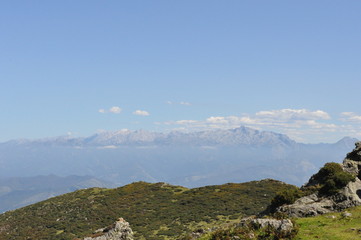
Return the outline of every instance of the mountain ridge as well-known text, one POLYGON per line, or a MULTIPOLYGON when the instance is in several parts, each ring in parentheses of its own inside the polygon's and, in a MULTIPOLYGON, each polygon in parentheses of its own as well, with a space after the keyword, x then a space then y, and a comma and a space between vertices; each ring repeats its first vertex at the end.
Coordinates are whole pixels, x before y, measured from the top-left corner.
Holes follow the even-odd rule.
MULTIPOLYGON (((305 183, 312 174, 326 162, 341 160, 345 152, 351 151, 355 139, 346 137, 333 144, 308 144, 298 143, 283 134, 261 131, 245 127, 235 129, 204 131, 189 133, 182 132, 154 133, 142 130, 137 131, 123 130, 112 132, 101 133, 85 138, 74 138, 70 136, 29 140, 10 141, 0 144, 0 176, 8 178, 13 177, 32 177, 52 174, 65 177, 70 175, 85 176, 91 176, 102 181, 111 183, 115 186, 121 186, 135 181, 160 182, 167 182, 192 188, 209 185, 217 185, 229 182, 244 182, 269 178, 279 180, 300 186, 305 183)), ((12 192, 25 200, 29 193, 27 189, 12 192)), ((54 195, 51 189, 42 199, 54 195)))
POLYGON ((24 139, 12 140, 1 143, 0 144, 29 144, 36 143, 41 144, 71 146, 86 146, 129 145, 161 145, 184 144, 209 145, 233 145, 242 144, 249 145, 253 144, 262 145, 281 143, 288 145, 297 143, 286 135, 269 131, 262 131, 242 126, 238 128, 222 130, 222 129, 188 132, 172 131, 167 133, 147 131, 145 130, 129 130, 107 131, 95 134, 88 137, 77 137, 65 136, 37 139, 24 139))
POLYGON ((157 133, 140 130, 136 131, 124 130, 112 132, 99 133, 85 138, 74 138, 70 136, 30 140, 15 140, 0 144, 0 162, 3 166, 0 170, 0 176, 7 177, 32 176, 54 174, 59 176, 76 175, 84 176, 89 175, 119 185, 123 185, 134 181, 165 182, 192 187, 229 182, 242 182, 267 178, 277 179, 297 185, 303 184, 315 170, 322 166, 326 161, 338 161, 344 153, 352 149, 352 145, 357 139, 345 138, 333 144, 308 144, 298 143, 283 134, 258 130, 245 127, 235 129, 204 131, 188 133, 181 132, 157 133))

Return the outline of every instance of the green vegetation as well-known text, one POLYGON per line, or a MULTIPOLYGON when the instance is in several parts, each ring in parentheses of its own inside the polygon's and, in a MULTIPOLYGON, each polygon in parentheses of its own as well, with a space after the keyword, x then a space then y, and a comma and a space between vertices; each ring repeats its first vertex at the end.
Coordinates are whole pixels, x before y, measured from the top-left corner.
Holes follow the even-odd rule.
POLYGON ((292 232, 288 233, 275 230, 271 228, 256 229, 249 225, 247 226, 230 226, 223 228, 221 228, 215 231, 202 236, 199 240, 231 240, 235 239, 250 240, 260 239, 264 240, 268 240, 293 239, 296 235, 298 230, 296 227, 292 232))
POLYGON ((361 207, 357 207, 346 210, 353 215, 349 217, 343 216, 343 213, 334 213, 318 216, 317 217, 303 218, 296 219, 296 223, 299 227, 299 231, 295 239, 300 240, 318 239, 321 240, 346 240, 361 239, 361 207))
POLYGON ((48 239, 67 239, 71 240, 91 235, 95 230, 112 224, 117 218, 122 217, 129 222, 135 234, 136 239, 158 240, 167 239, 178 239, 199 228, 204 229, 238 221, 242 217, 256 214, 264 210, 269 204, 277 192, 290 188, 291 185, 272 180, 265 180, 238 184, 229 184, 191 189, 160 183, 153 184, 142 182, 133 183, 116 189, 107 189, 93 188, 62 195, 36 204, 0 215, 0 240, 21 239, 31 239, 35 240, 48 239))
POLYGON ((293 220, 297 228, 289 236, 280 234, 269 229, 254 230, 252 227, 246 227, 226 226, 215 231, 202 236, 199 240, 227 240, 236 239, 235 236, 240 237, 237 239, 242 239, 246 240, 251 239, 267 239, 271 240, 282 239, 307 240, 313 239, 326 240, 352 240, 361 239, 361 206, 358 207, 350 208, 346 212, 351 214, 345 214, 345 212, 331 213, 314 217, 302 218, 295 219, 293 220))
POLYGON ((305 193, 299 188, 295 186, 293 186, 289 188, 282 191, 278 192, 274 198, 272 199, 270 207, 272 210, 272 211, 276 209, 276 208, 285 204, 290 204, 294 203, 297 199, 303 196, 305 196, 305 193))
POLYGON ((326 163, 319 171, 318 173, 317 173, 311 177, 312 181, 317 182, 320 186, 319 185, 320 189, 319 192, 324 195, 330 195, 334 194, 340 189, 346 186, 350 181, 354 181, 356 177, 351 174, 344 171, 343 170, 340 164, 332 162, 328 163, 326 163))

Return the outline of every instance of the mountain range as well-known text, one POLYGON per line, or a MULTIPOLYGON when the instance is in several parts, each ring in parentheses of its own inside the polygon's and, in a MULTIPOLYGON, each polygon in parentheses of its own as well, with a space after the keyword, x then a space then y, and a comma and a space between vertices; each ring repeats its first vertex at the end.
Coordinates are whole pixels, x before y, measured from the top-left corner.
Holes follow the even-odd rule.
POLYGON ((13 140, 1 144, 4 145, 24 145, 33 146, 38 145, 55 146, 100 147, 132 146, 213 146, 226 146, 249 145, 259 146, 274 145, 292 146, 297 143, 285 135, 267 131, 261 131, 242 126, 238 128, 225 130, 220 129, 195 132, 188 132, 172 131, 168 133, 153 132, 142 130, 137 130, 133 131, 125 129, 117 131, 106 131, 95 134, 89 137, 82 137, 76 138, 69 136, 31 140, 27 139, 13 140))
POLYGON ((100 133, 87 137, 76 138, 71 136, 30 140, 25 139, 8 141, 0 144, 0 178, 17 178, 54 175, 61 177, 74 176, 89 176, 103 182, 109 183, 113 186, 122 186, 136 181, 159 182, 166 182, 191 188, 208 185, 223 184, 229 182, 243 182, 268 178, 275 179, 300 186, 306 182, 311 175, 327 162, 339 162, 343 157, 345 152, 352 150, 357 139, 346 137, 333 144, 307 144, 299 143, 282 134, 243 127, 233 129, 192 132, 188 133, 175 131, 167 133, 153 132, 142 130, 133 131, 127 130, 100 133))

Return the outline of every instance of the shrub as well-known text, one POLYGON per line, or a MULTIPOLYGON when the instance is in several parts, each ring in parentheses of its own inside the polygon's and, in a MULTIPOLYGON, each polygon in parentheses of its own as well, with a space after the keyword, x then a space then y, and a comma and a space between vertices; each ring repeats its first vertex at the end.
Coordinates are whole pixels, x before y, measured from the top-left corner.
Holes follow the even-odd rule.
POLYGON ((319 192, 323 195, 331 195, 337 193, 338 190, 346 186, 350 181, 354 181, 356 177, 351 174, 344 171, 343 170, 340 164, 335 163, 333 162, 329 162, 331 163, 326 163, 319 171, 318 173, 312 176, 311 181, 316 182, 321 186, 319 192))
POLYGON ((284 231, 273 228, 269 226, 264 228, 257 229, 256 230, 252 224, 247 224, 243 226, 238 226, 219 229, 213 232, 208 239, 211 240, 231 240, 236 239, 249 240, 254 239, 263 240, 267 240, 294 239, 298 232, 300 228, 292 220, 294 227, 291 231, 284 231))
POLYGON ((287 204, 291 204, 293 203, 299 198, 303 196, 303 193, 298 187, 294 186, 293 187, 282 191, 277 193, 275 197, 272 200, 271 205, 271 209, 273 209, 273 210, 280 206, 287 204))

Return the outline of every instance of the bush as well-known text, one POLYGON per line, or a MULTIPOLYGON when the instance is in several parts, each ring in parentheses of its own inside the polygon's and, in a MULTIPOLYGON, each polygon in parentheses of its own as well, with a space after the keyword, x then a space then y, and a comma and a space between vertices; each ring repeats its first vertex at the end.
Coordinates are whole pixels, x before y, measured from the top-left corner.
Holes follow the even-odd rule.
POLYGON ((241 227, 240 226, 224 228, 223 229, 219 229, 212 233, 208 239, 211 240, 231 240, 235 239, 250 240, 254 239, 263 240, 275 240, 286 239, 290 240, 295 238, 299 230, 298 225, 297 227, 293 220, 294 227, 292 231, 288 232, 276 229, 269 226, 264 228, 256 229, 251 224, 247 224, 241 227))
POLYGON ((276 195, 272 200, 271 205, 271 209, 274 210, 278 207, 286 204, 290 204, 294 203, 297 199, 303 196, 303 192, 297 187, 295 186, 292 188, 290 188, 283 191, 277 193, 276 195))
POLYGON ((319 192, 323 195, 331 195, 336 193, 342 188, 346 186, 350 181, 354 181, 356 177, 351 174, 346 172, 342 169, 341 165, 333 162, 329 163, 327 163, 320 169, 318 173, 312 176, 311 181, 316 182, 321 186, 319 192))

